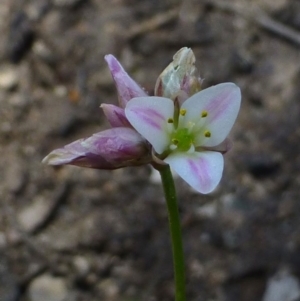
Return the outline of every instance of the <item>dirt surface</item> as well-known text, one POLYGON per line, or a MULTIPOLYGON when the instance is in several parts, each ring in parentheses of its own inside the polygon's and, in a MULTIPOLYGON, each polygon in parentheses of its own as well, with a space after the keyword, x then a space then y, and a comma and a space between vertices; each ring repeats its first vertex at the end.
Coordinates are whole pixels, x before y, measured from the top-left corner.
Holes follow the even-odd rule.
POLYGON ((188 300, 245 301, 300 301, 300 201, 300 142, 300 42, 300 6, 298 0, 228 1, 212 2, 208 1, 106 0, 0 0, 0 197, 0 301, 116 301, 174 301, 172 263, 166 209, 160 185, 155 181, 150 167, 128 168, 112 171, 92 170, 66 166, 57 168, 42 165, 41 160, 53 149, 106 128, 108 124, 99 108, 101 102, 117 104, 117 95, 103 56, 109 52, 117 56, 128 72, 151 94, 157 77, 170 61, 177 50, 184 46, 193 48, 205 87, 227 81, 234 82, 241 87, 243 96, 241 112, 230 135, 235 145, 227 155, 223 179, 215 193, 204 196, 194 192, 181 179, 176 179, 182 222, 186 259, 188 300))

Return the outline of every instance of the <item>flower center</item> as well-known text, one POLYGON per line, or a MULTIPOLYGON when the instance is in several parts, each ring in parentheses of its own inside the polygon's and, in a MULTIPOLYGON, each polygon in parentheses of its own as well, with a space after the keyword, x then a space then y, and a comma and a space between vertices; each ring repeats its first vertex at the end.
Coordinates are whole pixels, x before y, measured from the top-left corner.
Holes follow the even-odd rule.
POLYGON ((191 147, 193 143, 194 137, 194 135, 190 133, 188 129, 186 128, 180 128, 173 132, 171 138, 172 145, 171 146, 172 149, 176 149, 183 152, 188 151, 191 147))

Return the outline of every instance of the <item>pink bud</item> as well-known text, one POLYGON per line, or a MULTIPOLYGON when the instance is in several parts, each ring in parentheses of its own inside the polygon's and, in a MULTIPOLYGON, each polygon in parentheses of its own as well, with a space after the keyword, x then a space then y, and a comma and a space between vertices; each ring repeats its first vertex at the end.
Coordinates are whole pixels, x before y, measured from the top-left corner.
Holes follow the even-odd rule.
POLYGON ((125 108, 126 105, 129 100, 135 97, 146 96, 147 96, 147 93, 128 75, 122 66, 118 61, 113 55, 110 54, 105 56, 105 59, 107 63, 117 88, 119 96, 119 103, 120 107, 125 108))
POLYGON ((97 133, 88 138, 75 141, 62 148, 56 149, 43 159, 43 163, 54 165, 62 165, 67 164, 98 169, 115 169, 127 166, 134 166, 146 164, 151 162, 151 152, 148 144, 141 135, 131 128, 117 127, 97 133))

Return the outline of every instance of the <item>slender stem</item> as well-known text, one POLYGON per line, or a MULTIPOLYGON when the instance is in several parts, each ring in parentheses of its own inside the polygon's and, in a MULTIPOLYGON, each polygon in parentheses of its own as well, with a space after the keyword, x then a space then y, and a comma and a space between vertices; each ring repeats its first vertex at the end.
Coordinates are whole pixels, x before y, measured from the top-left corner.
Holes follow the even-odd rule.
POLYGON ((184 257, 182 239, 180 220, 179 214, 175 187, 174 182, 171 171, 169 165, 163 165, 158 168, 161 176, 163 187, 167 205, 168 211, 169 224, 171 236, 173 259, 175 282, 176 291, 175 292, 175 301, 186 301, 185 276, 185 272, 184 257))

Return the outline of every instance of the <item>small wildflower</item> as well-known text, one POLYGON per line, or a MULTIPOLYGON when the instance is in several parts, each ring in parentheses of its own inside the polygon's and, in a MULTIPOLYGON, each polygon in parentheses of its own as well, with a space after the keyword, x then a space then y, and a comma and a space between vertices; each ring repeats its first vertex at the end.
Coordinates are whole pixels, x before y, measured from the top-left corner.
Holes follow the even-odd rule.
POLYGON ((102 104, 101 107, 112 128, 95 134, 85 139, 81 139, 53 151, 42 162, 53 165, 70 164, 85 167, 101 169, 114 169, 123 167, 155 163, 169 164, 171 168, 196 190, 203 193, 209 193, 216 187, 221 178, 223 170, 223 153, 229 149, 230 145, 229 141, 226 137, 233 126, 239 110, 241 99, 240 89, 236 85, 229 83, 220 84, 201 91, 201 80, 197 75, 197 70, 195 66, 195 57, 191 49, 185 47, 179 50, 174 56, 173 60, 158 78, 155 89, 155 96, 151 97, 128 75, 114 56, 110 55, 104 56, 107 62, 118 91, 119 106, 108 104, 102 104))
POLYGON ((221 178, 223 170, 223 157, 219 149, 219 145, 224 142, 236 119, 240 107, 241 97, 240 89, 235 84, 229 83, 224 83, 203 90, 195 94, 183 102, 179 111, 175 110, 175 105, 172 99, 161 97, 138 97, 129 101, 125 109, 125 115, 134 128, 152 145, 158 157, 168 164, 189 184, 195 189, 202 193, 209 193, 216 187, 221 178), (177 120, 176 124, 168 122, 170 119, 177 120))

